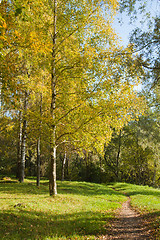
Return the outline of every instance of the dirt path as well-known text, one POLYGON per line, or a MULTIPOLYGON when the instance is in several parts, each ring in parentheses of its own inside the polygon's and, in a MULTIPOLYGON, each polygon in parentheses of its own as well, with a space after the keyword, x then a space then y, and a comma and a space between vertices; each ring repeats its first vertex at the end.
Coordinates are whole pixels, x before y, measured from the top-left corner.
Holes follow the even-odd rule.
POLYGON ((101 238, 98 239, 121 239, 130 240, 134 239, 141 240, 146 240, 151 239, 153 238, 149 235, 149 231, 147 230, 145 225, 141 216, 133 210, 131 208, 130 203, 130 199, 129 197, 127 201, 123 203, 122 208, 120 209, 116 219, 112 224, 110 234, 101 238))

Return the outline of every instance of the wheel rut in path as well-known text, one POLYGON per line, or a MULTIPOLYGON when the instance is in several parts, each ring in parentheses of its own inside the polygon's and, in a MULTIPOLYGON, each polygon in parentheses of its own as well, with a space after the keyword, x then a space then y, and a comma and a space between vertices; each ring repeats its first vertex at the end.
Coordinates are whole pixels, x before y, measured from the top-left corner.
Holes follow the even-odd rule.
POLYGON ((152 239, 152 238, 149 233, 149 231, 146 227, 142 218, 140 214, 131 209, 130 203, 130 199, 128 196, 128 200, 122 204, 122 208, 119 211, 116 218, 112 224, 110 233, 106 236, 104 236, 101 238, 98 239, 123 239, 130 240, 134 239, 141 240, 145 240, 152 239))

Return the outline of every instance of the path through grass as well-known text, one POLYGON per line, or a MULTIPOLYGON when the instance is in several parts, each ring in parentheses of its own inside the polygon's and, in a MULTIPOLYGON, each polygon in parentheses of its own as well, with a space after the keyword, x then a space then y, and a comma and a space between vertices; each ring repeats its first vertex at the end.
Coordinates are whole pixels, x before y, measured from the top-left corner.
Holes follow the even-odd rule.
POLYGON ((124 193, 131 198, 131 206, 142 214, 145 220, 145 221, 149 223, 149 227, 151 227, 152 231, 152 232, 155 237, 154 239, 160 239, 160 189, 156 189, 148 186, 142 186, 124 183, 113 183, 115 184, 107 185, 122 193, 124 193))
POLYGON ((34 180, 25 180, 24 184, 16 183, 4 183, 0 182, 0 239, 13 240, 22 240, 42 239, 46 240, 57 239, 92 239, 106 233, 110 221, 114 216, 115 210, 120 207, 122 202, 126 200, 126 197, 121 193, 115 191, 103 185, 81 182, 58 182, 58 188, 59 194, 55 198, 48 196, 48 181, 42 181, 40 189, 36 188, 34 180))

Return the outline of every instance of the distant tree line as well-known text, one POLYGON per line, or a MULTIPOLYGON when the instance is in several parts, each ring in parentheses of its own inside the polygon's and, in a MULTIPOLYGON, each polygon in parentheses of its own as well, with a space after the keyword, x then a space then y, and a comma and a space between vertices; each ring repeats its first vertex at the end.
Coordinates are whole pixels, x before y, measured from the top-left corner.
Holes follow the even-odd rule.
MULTIPOLYGON (((144 117, 141 117, 139 121, 132 122, 118 132, 114 131, 112 138, 109 144, 105 144, 103 152, 100 154, 95 150, 88 152, 84 149, 81 154, 74 148, 74 145, 66 146, 62 146, 57 153, 57 180, 82 181, 101 183, 105 183, 117 181, 122 181, 145 185, 160 186, 160 170, 159 155, 160 153, 158 148, 160 141, 159 127, 153 117, 148 115, 144 117)), ((1 142, 0 149, 0 160, 1 158, 0 171, 1 175, 17 175, 17 138, 15 129, 11 128, 4 132, 3 138, 1 134, 0 141, 1 142)), ((25 163, 25 176, 37 176, 37 154, 35 144, 35 142, 27 141, 27 149, 25 163)), ((41 177, 49 177, 48 158, 49 160, 49 147, 42 139, 41 162, 40 173, 41 177)), ((8 121, 13 121, 13 119, 8 119, 8 121)))

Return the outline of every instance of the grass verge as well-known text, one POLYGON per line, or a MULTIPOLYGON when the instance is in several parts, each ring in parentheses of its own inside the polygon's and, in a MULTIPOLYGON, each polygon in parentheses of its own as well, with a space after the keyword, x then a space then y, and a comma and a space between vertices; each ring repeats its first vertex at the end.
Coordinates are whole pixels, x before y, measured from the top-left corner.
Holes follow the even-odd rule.
POLYGON ((132 207, 139 211, 143 216, 147 224, 148 222, 149 227, 152 231, 152 233, 155 237, 155 239, 160 239, 160 189, 156 189, 148 186, 142 186, 124 183, 116 183, 107 186, 109 187, 109 186, 122 193, 124 193, 131 198, 131 203, 132 207))
POLYGON ((59 194, 55 197, 50 197, 48 193, 48 182, 44 180, 41 183, 41 188, 36 188, 36 181, 32 179, 26 179, 24 183, 21 184, 16 182, 4 182, 0 181, 0 239, 7 240, 31 240, 42 239, 46 240, 57 239, 94 239, 101 235, 105 235, 110 224, 110 220, 114 217, 115 210, 121 206, 121 202, 125 201, 126 197, 121 193, 115 191, 103 185, 91 183, 79 182, 58 182, 58 190, 59 194))

